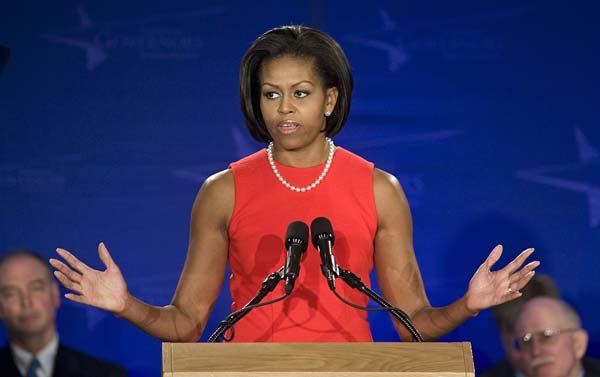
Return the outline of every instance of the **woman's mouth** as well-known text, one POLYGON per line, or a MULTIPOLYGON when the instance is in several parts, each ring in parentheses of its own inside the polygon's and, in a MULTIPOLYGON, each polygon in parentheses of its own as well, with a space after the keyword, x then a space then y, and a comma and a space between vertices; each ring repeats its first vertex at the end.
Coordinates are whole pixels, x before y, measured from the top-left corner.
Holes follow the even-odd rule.
POLYGON ((300 125, 298 123, 291 121, 285 121, 278 124, 278 128, 282 134, 287 135, 293 133, 298 129, 300 125))

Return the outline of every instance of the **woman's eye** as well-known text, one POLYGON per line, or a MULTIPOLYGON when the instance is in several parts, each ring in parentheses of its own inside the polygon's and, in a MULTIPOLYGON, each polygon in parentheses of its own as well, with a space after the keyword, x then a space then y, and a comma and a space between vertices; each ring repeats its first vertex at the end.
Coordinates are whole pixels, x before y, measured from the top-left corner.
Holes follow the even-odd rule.
POLYGON ((303 98, 309 95, 310 94, 306 91, 296 91, 295 94, 296 97, 299 98, 303 98))
POLYGON ((275 99, 279 97, 279 94, 276 92, 267 92, 263 94, 267 99, 275 99))

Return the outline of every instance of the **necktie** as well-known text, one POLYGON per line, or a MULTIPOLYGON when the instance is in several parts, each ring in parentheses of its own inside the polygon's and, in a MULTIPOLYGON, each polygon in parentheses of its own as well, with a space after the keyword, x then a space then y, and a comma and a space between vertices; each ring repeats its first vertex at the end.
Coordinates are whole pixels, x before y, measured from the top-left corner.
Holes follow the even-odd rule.
POLYGON ((37 377, 37 370, 40 366, 40 363, 38 359, 34 357, 31 361, 29 365, 26 373, 26 377, 37 377))

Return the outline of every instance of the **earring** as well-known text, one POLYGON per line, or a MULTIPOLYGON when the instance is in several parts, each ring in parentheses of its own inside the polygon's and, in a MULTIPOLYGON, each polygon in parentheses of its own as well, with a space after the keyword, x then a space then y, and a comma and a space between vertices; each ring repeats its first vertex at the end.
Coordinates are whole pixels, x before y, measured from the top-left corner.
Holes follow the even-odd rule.
POLYGON ((326 118, 327 117, 331 115, 331 113, 332 112, 328 111, 326 112, 325 113, 326 118))

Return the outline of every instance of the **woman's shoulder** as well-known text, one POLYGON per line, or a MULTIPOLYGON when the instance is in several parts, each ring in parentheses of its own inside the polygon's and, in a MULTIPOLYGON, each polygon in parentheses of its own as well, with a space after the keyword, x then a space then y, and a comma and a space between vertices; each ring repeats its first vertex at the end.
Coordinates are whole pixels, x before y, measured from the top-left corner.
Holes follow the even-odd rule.
POLYGON ((375 185, 382 185, 388 187, 396 186, 400 186, 400 183, 396 177, 392 174, 382 169, 378 168, 374 168, 373 175, 375 185))
POLYGON ((395 191, 403 191, 399 181, 394 175, 382 169, 375 167, 374 163, 355 153, 347 149, 338 146, 336 152, 346 163, 350 163, 356 165, 353 167, 361 167, 372 171, 373 179, 373 186, 377 193, 388 194, 395 191))
POLYGON ((375 167, 373 174, 373 182, 374 190, 376 198, 384 200, 401 199, 401 201, 407 201, 401 184, 397 178, 392 174, 381 169, 375 167))
POLYGON ((201 191, 207 191, 210 193, 217 193, 234 189, 234 182, 232 169, 229 168, 213 174, 206 179, 201 187, 201 191))
POLYGON ((267 153, 265 148, 263 148, 234 162, 230 163, 229 168, 236 170, 245 167, 254 165, 262 161, 265 161, 267 153))
POLYGON ((194 206, 209 207, 215 206, 220 207, 227 206, 227 203, 232 202, 235 196, 235 191, 233 175, 231 169, 226 169, 209 176, 202 185, 199 190, 195 201, 194 206))
POLYGON ((233 210, 233 205, 235 198, 235 190, 232 169, 227 169, 212 175, 205 180, 198 192, 192 208, 192 218, 197 220, 208 219, 225 227, 230 217, 233 210))
POLYGON ((336 154, 339 154, 340 157, 345 160, 354 162, 354 163, 362 165, 366 167, 373 168, 374 164, 363 157, 343 147, 337 145, 336 150, 336 154))

